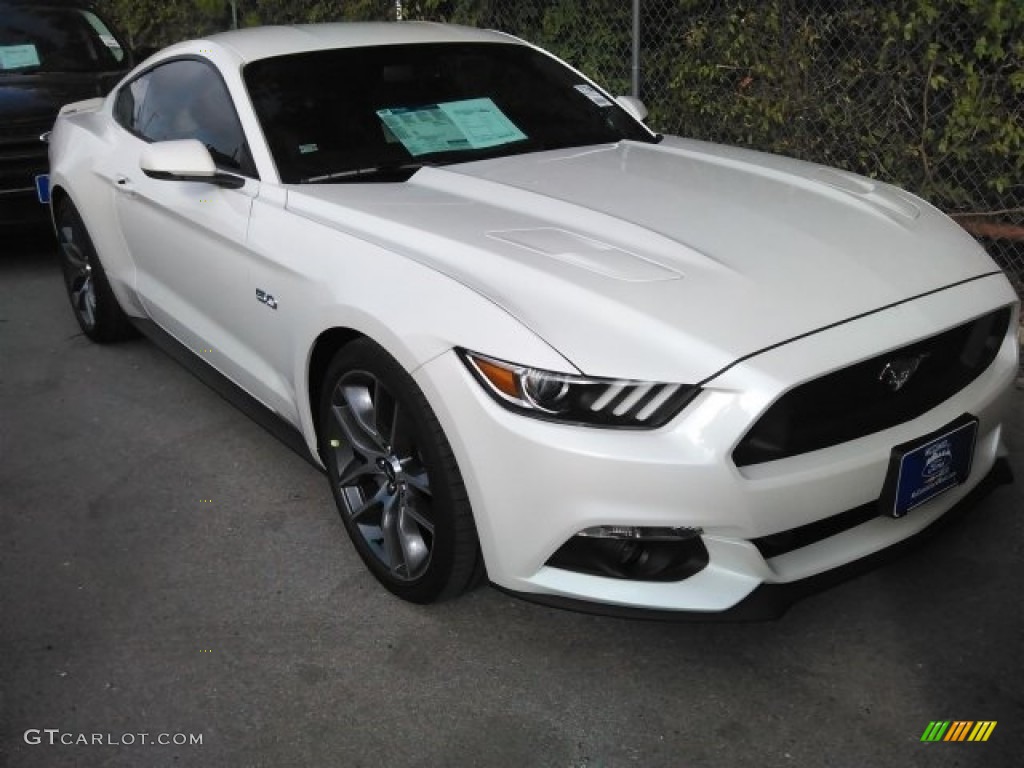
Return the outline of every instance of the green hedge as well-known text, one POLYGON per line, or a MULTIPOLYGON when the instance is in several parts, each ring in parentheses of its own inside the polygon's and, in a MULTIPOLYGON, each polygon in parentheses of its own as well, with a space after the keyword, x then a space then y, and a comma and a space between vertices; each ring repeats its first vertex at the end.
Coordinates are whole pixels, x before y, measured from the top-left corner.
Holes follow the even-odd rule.
MULTIPOLYGON (((909 187, 949 211, 982 212, 1011 209, 1004 215, 1021 222, 1024 213, 1024 0, 899 0, 853 3, 842 0, 646 0, 642 6, 642 95, 651 110, 650 123, 664 131, 763 149, 843 167, 909 187)), ((629 91, 630 3, 620 0, 483 3, 470 0, 454 4, 451 16, 505 27, 552 49, 617 92, 629 91)))

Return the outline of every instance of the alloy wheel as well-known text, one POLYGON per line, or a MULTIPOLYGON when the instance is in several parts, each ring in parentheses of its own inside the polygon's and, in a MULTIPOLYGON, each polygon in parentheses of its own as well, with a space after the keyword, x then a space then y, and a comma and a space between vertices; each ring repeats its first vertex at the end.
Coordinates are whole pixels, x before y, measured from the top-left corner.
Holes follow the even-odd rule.
POLYGON ((75 227, 65 224, 59 227, 59 239, 67 288, 73 308, 85 328, 95 328, 97 299, 91 264, 87 256, 76 240, 75 227))
POLYGON ((396 581, 412 582, 424 574, 430 563, 434 541, 433 500, 429 476, 416 441, 413 422, 407 409, 402 406, 381 379, 367 371, 350 371, 338 380, 331 397, 328 451, 344 513, 363 538, 373 555, 396 581))

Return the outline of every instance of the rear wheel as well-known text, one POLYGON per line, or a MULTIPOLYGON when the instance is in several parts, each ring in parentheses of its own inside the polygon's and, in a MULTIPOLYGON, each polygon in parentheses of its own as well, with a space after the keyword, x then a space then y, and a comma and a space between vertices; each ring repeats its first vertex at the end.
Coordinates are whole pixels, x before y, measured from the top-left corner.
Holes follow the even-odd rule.
POLYGON ((469 501, 453 454, 441 427, 421 390, 396 360, 368 339, 351 343, 337 353, 326 374, 319 411, 321 450, 339 511, 358 552, 375 577, 394 594, 411 602, 426 603, 456 596, 474 585, 482 573, 478 542, 469 501))
POLYGON ((132 337, 135 332, 113 293, 81 217, 73 204, 65 199, 58 204, 55 218, 60 249, 60 258, 68 296, 77 321, 85 335, 94 341, 104 343, 117 341, 132 337))

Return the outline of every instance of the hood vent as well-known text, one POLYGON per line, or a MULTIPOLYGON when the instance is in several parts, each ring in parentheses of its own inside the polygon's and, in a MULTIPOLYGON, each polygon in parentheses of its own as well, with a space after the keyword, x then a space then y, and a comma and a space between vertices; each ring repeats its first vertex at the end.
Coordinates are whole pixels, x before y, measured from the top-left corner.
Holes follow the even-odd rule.
POLYGON ((531 229, 492 231, 487 233, 490 238, 515 245, 615 279, 630 282, 652 282, 678 279, 682 277, 680 273, 630 252, 571 232, 556 228, 537 228, 531 229))

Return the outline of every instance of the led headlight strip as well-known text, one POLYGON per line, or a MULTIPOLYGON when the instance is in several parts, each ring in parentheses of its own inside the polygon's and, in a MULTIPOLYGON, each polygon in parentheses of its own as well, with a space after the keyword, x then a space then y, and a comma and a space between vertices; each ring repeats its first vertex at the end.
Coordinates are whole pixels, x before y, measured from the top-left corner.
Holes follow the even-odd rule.
POLYGON ((460 357, 488 393, 505 408, 536 418, 581 425, 641 429, 654 429, 665 424, 701 391, 696 386, 674 383, 663 383, 579 376, 548 371, 515 364, 467 350, 457 350, 460 357))

